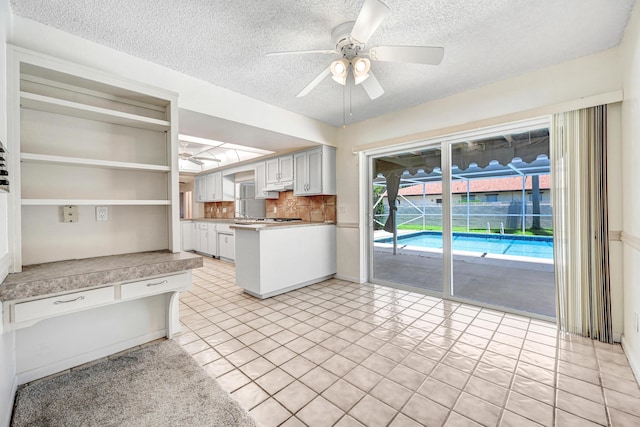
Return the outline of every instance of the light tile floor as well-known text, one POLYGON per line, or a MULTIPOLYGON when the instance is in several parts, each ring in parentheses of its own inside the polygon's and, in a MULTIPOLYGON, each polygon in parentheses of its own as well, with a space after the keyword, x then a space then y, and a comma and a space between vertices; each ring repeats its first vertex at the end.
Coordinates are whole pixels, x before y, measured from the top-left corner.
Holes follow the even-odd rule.
POLYGON ((181 322, 184 328, 176 340, 265 427, 274 426, 457 426, 588 426, 595 425, 640 426, 640 391, 621 347, 558 333, 551 323, 371 284, 357 284, 334 279, 261 301, 244 293, 234 284, 234 265, 205 257, 203 268, 194 271, 194 288, 181 296, 181 322))

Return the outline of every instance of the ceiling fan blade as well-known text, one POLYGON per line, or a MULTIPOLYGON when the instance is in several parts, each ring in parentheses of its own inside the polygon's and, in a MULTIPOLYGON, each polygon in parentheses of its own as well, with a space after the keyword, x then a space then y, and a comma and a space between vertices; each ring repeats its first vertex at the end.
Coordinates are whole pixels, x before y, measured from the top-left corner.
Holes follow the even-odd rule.
POLYGON ((195 159, 201 161, 206 161, 219 162, 223 161, 220 159, 208 157, 198 156, 192 156, 191 159, 195 159))
POLYGON ((440 47, 418 46, 376 46, 369 49, 369 57, 373 60, 379 61, 424 64, 433 65, 439 65, 443 58, 444 52, 444 48, 440 47))
POLYGON ((200 161, 195 159, 192 157, 191 157, 187 159, 186 160, 200 166, 204 165, 204 163, 200 161))
POLYGON ((366 44, 369 39, 379 26, 390 11, 389 7, 380 1, 378 0, 365 0, 365 1, 351 32, 351 37, 362 44, 366 44))
POLYGON ((372 72, 369 72, 369 77, 360 83, 360 84, 364 89, 371 100, 373 100, 381 96, 384 92, 384 90, 378 81, 375 77, 372 72))
POLYGON ((296 97, 301 97, 305 96, 314 88, 324 79, 331 73, 330 67, 325 68, 321 73, 296 95, 296 97))
POLYGON ((340 52, 334 49, 327 49, 323 50, 312 50, 294 51, 272 52, 266 54, 266 56, 277 56, 284 55, 307 54, 339 54, 340 52))

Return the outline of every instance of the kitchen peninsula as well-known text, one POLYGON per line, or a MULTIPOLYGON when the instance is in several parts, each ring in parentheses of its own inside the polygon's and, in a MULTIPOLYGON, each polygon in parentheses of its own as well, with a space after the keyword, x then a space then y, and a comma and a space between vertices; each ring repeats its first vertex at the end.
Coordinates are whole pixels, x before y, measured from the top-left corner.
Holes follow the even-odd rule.
POLYGON ((235 230, 236 260, 236 284, 250 294, 259 298, 267 298, 322 281, 332 277, 336 272, 336 231, 334 222, 313 222, 253 223, 248 222, 243 224, 235 224, 230 227, 235 230))

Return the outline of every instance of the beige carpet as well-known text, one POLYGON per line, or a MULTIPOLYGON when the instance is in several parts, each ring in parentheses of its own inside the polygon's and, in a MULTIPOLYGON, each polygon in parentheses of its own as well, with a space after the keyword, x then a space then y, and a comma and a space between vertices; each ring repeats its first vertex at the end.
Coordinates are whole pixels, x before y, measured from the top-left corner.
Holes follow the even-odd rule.
POLYGON ((18 388, 11 426, 224 426, 254 427, 258 425, 250 415, 245 411, 186 353, 175 342, 165 340, 83 369, 76 370, 64 375, 31 383, 18 388))

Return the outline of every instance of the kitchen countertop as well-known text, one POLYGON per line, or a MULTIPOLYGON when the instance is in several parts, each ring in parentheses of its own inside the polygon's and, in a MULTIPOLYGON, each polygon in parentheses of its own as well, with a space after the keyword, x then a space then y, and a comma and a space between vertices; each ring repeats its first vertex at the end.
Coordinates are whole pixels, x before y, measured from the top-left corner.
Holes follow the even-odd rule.
POLYGON ((235 223, 230 226, 231 229, 257 231, 279 229, 299 227, 309 227, 318 226, 335 225, 335 222, 312 222, 297 221, 293 222, 261 222, 241 224, 235 223))
POLYGON ((200 222, 212 222, 223 223, 234 224, 236 220, 232 219, 209 218, 208 218, 194 218, 190 219, 181 219, 181 222, 189 222, 193 221, 200 222))
POLYGON ((25 266, 22 272, 9 274, 0 285, 0 302, 30 298, 100 286, 118 282, 126 281, 198 268, 203 266, 202 256, 184 252, 172 253, 165 251, 153 251, 128 254, 63 261, 25 266))
POLYGON ((260 221, 254 221, 248 220, 245 222, 241 219, 227 219, 205 218, 195 218, 191 219, 183 219, 180 221, 208 222, 229 224, 231 229, 248 230, 258 231, 263 229, 284 228, 306 226, 335 225, 335 222, 318 222, 296 221, 284 221, 280 222, 260 221))

